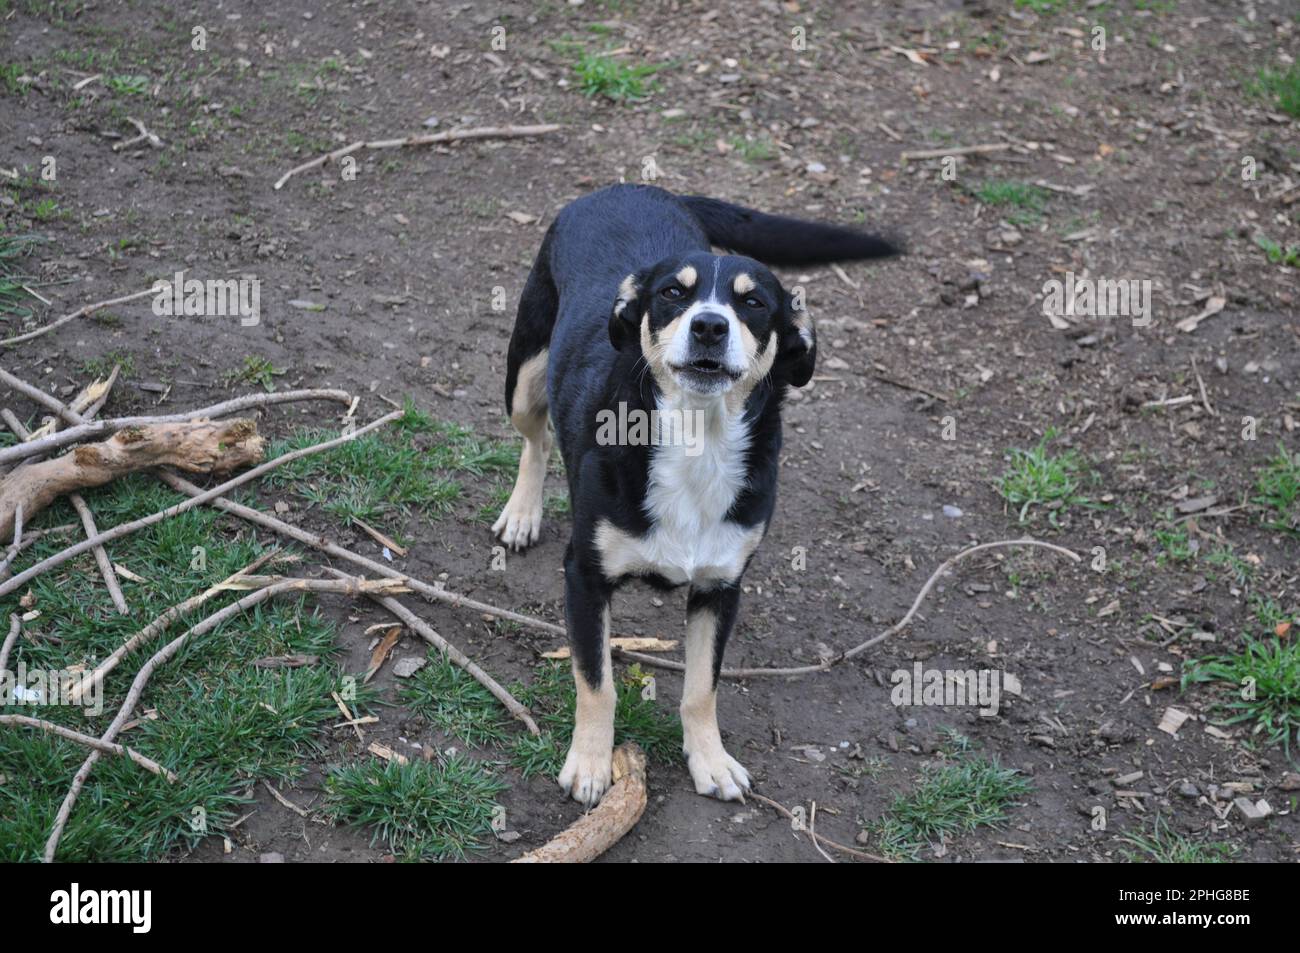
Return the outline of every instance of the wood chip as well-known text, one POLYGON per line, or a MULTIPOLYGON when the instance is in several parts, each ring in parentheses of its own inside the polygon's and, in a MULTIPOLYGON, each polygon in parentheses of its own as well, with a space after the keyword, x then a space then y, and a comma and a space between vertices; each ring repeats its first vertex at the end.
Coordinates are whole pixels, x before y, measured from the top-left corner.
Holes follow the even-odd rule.
POLYGON ((1172 736, 1176 736, 1179 729, 1192 715, 1176 708, 1168 707, 1165 711, 1157 728, 1172 736))

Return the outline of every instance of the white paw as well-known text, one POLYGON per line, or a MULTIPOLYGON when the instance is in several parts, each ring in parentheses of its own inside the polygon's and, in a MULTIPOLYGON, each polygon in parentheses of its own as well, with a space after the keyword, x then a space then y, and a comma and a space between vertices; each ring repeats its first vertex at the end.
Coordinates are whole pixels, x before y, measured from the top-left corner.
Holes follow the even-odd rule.
POLYGON ((576 742, 570 749, 558 779, 560 787, 573 798, 589 808, 597 804, 612 782, 612 746, 590 745, 580 747, 576 742))
POLYGON ((492 530, 506 546, 516 550, 521 550, 536 542, 540 535, 543 508, 541 500, 518 500, 512 495, 502 512, 493 525, 492 530))
POLYGON ((694 753, 687 752, 688 765, 697 793, 723 800, 743 800, 743 795, 752 787, 748 771, 718 744, 694 753))

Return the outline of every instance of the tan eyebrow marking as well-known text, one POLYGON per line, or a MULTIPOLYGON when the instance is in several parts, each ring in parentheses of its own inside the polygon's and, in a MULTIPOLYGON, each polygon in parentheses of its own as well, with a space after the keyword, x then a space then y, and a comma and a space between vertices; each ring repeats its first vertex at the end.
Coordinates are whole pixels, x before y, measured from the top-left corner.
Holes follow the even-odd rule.
POLYGON ((737 275, 733 282, 733 289, 736 294, 746 294, 753 290, 756 286, 752 277, 747 273, 742 273, 737 275))
POLYGON ((696 270, 693 266, 685 265, 675 276, 677 281, 687 288, 693 288, 697 281, 698 277, 696 270))

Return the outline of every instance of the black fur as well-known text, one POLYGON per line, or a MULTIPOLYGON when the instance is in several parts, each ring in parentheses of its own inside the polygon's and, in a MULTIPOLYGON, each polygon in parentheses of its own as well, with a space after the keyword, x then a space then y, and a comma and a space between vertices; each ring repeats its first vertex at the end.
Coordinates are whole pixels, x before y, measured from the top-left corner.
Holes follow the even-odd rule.
MULTIPOLYGON (((572 534, 565 558, 567 627, 578 671, 593 689, 602 680, 602 617, 614 591, 627 577, 609 578, 596 545, 596 528, 603 520, 634 538, 644 537, 653 527, 644 508, 654 446, 601 444, 597 441, 597 415, 602 409, 654 410, 661 395, 660 383, 647 368, 640 341, 643 318, 653 333, 684 313, 692 296, 678 300, 669 289, 684 262, 699 274, 698 294, 706 281, 732 295, 734 274, 753 276, 754 289, 729 301, 762 352, 776 335, 775 361, 769 373, 754 381, 741 410, 751 436, 743 460, 744 482, 723 520, 743 528, 766 527, 774 511, 781 435, 780 406, 787 385, 802 386, 811 378, 817 353, 810 332, 801 335, 791 296, 759 261, 793 266, 882 257, 900 250, 894 242, 850 229, 769 215, 710 198, 680 197, 654 187, 623 185, 592 193, 564 207, 548 231, 524 290, 509 350, 506 392, 509 410, 521 363, 548 347, 547 388, 550 415, 566 467, 572 514, 572 534), (634 275, 632 294, 617 305, 621 282, 634 275), (717 257, 710 252, 715 244, 751 257, 717 257)), ((713 662, 715 679, 738 608, 740 576, 690 586, 688 612, 712 611, 718 619, 713 662)), ((673 587, 674 581, 651 571, 636 575, 655 586, 673 587)))

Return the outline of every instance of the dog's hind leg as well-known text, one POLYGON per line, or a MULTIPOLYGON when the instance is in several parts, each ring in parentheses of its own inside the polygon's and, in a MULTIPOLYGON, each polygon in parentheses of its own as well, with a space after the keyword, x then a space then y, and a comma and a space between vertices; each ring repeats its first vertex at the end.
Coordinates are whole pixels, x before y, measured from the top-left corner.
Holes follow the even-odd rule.
POLYGON ((610 587, 598 572, 583 569, 571 543, 565 561, 566 625, 572 652, 572 666, 576 692, 575 724, 569 751, 558 779, 561 788, 588 807, 597 803, 612 782, 612 761, 616 696, 613 681, 610 645, 610 587))
POLYGON ((736 618, 739 600, 739 588, 733 584, 706 590, 691 589, 688 599, 687 631, 685 649, 686 673, 680 710, 683 729, 683 750, 688 760, 688 768, 698 793, 726 800, 740 800, 750 787, 749 773, 724 749, 717 720, 717 684, 725 645, 736 618))
POLYGON ((547 374, 548 348, 558 306, 558 299, 547 264, 549 232, 523 290, 508 351, 506 389, 506 407, 512 423, 524 440, 517 477, 511 496, 491 530, 512 549, 522 549, 537 541, 540 533, 543 505, 543 486, 552 444, 548 421, 547 374))

